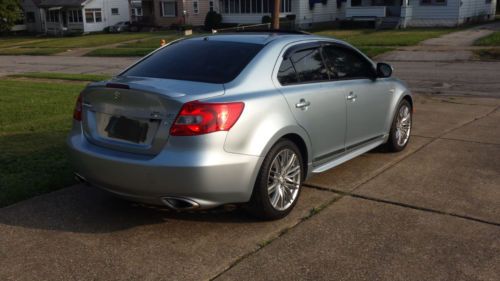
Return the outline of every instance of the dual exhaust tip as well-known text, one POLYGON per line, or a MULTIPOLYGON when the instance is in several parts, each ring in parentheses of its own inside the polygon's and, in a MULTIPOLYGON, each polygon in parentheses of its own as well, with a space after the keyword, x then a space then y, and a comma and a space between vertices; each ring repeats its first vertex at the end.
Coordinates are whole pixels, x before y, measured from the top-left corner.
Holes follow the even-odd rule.
MULTIPOLYGON (((161 198, 163 203, 168 207, 175 210, 180 211, 192 210, 200 208, 200 204, 192 200, 186 198, 178 197, 165 197, 161 198)), ((84 183, 88 184, 88 182, 86 178, 81 175, 77 173, 74 174, 76 180, 80 183, 84 183)))

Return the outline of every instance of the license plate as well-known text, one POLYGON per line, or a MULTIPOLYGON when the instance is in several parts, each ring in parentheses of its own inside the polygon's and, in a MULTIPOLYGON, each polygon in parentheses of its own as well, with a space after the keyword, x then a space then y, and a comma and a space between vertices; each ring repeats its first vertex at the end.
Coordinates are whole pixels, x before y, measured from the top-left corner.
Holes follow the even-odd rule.
POLYGON ((125 140, 133 142, 138 143, 144 142, 146 139, 149 125, 146 123, 124 117, 118 117, 113 116, 104 130, 108 133, 108 137, 113 138, 125 140))

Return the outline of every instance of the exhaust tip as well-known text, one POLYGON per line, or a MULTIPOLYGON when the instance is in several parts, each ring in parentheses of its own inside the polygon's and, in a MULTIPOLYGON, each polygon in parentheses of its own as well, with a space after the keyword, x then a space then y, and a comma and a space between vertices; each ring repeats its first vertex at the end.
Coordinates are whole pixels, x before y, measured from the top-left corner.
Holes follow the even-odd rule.
POLYGON ((186 210, 191 210, 199 208, 200 206, 198 203, 192 200, 184 198, 172 197, 163 197, 162 199, 165 204, 166 205, 170 208, 172 209, 181 211, 186 210))

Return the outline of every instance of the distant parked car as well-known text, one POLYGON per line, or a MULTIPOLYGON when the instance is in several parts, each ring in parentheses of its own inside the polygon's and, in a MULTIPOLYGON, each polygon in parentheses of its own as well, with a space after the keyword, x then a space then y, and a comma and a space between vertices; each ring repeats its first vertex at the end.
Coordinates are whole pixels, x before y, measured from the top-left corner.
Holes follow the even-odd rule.
POLYGON ((401 151, 408 145, 412 123, 413 103, 411 94, 403 82, 391 77, 392 69, 389 64, 373 62, 358 50, 342 41, 318 36, 277 32, 259 33, 223 34, 184 39, 172 42, 149 55, 111 80, 92 83, 79 95, 75 108, 73 126, 68 142, 78 178, 125 198, 146 203, 161 204, 180 210, 208 208, 230 203, 245 203, 253 213, 264 219, 276 219, 286 216, 296 204, 304 181, 313 174, 328 170, 383 144, 391 151, 401 151))
POLYGON ((109 27, 109 32, 116 33, 128 31, 130 31, 130 22, 118 22, 118 23, 114 25, 109 27))

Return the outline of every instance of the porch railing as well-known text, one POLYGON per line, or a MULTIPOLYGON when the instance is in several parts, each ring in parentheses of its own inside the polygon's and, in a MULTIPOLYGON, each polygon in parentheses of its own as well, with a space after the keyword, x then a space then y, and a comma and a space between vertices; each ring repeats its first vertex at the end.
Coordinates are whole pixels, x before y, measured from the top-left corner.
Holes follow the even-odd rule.
POLYGON ((386 7, 384 6, 360 6, 358 7, 352 7, 346 8, 346 17, 348 18, 357 17, 362 18, 364 17, 369 18, 378 17, 376 18, 381 18, 386 16, 386 7))

